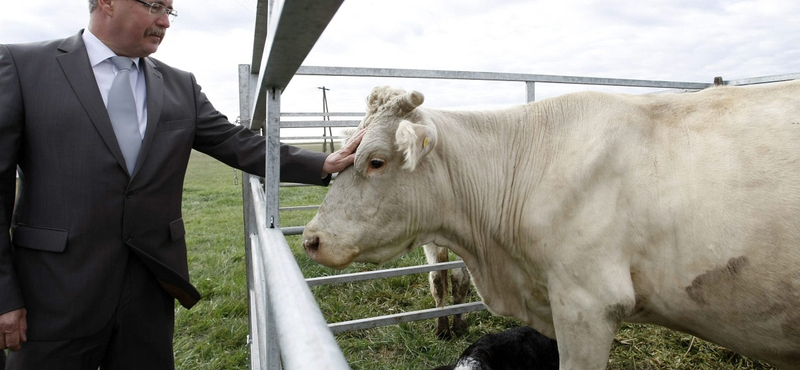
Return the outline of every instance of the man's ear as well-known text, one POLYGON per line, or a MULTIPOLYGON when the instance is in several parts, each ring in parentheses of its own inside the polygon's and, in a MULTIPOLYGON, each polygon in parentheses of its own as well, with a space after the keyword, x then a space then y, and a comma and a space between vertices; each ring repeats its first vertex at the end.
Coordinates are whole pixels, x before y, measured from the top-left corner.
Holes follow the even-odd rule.
POLYGON ((403 168, 413 171, 424 156, 428 154, 435 146, 437 142, 437 132, 435 127, 430 124, 416 124, 406 120, 400 121, 396 134, 396 143, 398 151, 403 152, 405 158, 403 168))
POLYGON ((115 3, 116 0, 98 0, 97 5, 97 7, 96 11, 99 11, 109 15, 113 12, 113 9, 116 4, 115 3))

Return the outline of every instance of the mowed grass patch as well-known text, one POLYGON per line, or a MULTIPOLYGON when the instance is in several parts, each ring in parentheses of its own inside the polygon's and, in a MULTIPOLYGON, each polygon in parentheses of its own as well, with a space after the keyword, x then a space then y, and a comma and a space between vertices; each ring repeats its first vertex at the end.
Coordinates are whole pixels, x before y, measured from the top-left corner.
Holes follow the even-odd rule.
MULTIPOLYGON (((186 310, 176 305, 175 351, 177 368, 190 370, 249 369, 246 280, 242 218, 241 177, 235 185, 233 169, 200 153, 194 152, 186 179, 184 198, 184 219, 187 229, 190 271, 193 281, 204 297, 192 310, 186 310)), ((449 341, 436 340, 433 334, 435 320, 429 320, 339 334, 335 337, 352 369, 428 369, 454 361, 465 348, 483 335, 520 325, 518 320, 494 316, 484 311, 466 315, 470 330, 466 335, 449 341)), ((773 368, 686 334, 651 325, 622 324, 613 344, 608 368, 615 370, 683 369, 700 370, 769 369, 773 368)), ((311 288, 328 322, 337 322, 435 307, 429 292, 426 273, 408 276, 311 288)), ((310 260, 301 249, 300 236, 288 236, 287 240, 304 275, 310 277, 374 270, 375 266, 356 263, 342 271, 331 270, 310 260)), ((281 188, 281 207, 320 204, 328 188, 314 186, 281 188)), ((316 210, 282 211, 281 226, 302 226, 312 218, 316 210)), ((384 266, 389 267, 411 266, 425 263, 423 252, 419 249, 384 266)), ((468 301, 480 300, 473 288, 468 301)), ((308 356, 315 355, 312 347, 308 356)))

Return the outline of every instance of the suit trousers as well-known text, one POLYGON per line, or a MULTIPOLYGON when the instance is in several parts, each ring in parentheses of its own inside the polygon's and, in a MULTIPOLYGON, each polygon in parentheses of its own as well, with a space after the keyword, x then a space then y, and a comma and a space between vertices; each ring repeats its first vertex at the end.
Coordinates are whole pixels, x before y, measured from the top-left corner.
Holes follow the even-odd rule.
POLYGON ((138 369, 157 370, 174 370, 173 340, 174 326, 174 299, 161 286, 152 273, 148 270, 134 253, 129 252, 123 289, 114 315, 111 320, 100 332, 84 338, 62 341, 29 341, 22 344, 22 349, 15 352, 9 352, 6 362, 6 370, 98 370, 134 370, 138 369))

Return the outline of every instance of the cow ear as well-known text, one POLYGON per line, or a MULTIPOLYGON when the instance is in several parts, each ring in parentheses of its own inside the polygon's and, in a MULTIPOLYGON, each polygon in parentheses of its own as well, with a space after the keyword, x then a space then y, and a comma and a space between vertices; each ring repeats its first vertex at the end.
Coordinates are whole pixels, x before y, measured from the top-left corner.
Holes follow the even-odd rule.
POLYGON ((403 168, 413 171, 422 158, 427 154, 435 147, 437 140, 437 132, 435 127, 430 124, 416 124, 406 120, 402 120, 399 125, 396 134, 396 142, 398 151, 403 152, 405 158, 403 168))

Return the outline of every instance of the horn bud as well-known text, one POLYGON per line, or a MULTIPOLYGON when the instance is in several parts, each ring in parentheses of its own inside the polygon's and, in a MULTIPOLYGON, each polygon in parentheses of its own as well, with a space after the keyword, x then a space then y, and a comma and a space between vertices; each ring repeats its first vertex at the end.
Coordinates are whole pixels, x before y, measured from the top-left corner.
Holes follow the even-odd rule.
POLYGON ((402 112, 410 112, 420 105, 424 102, 424 95, 421 93, 416 91, 412 91, 404 94, 398 102, 398 106, 402 112))

